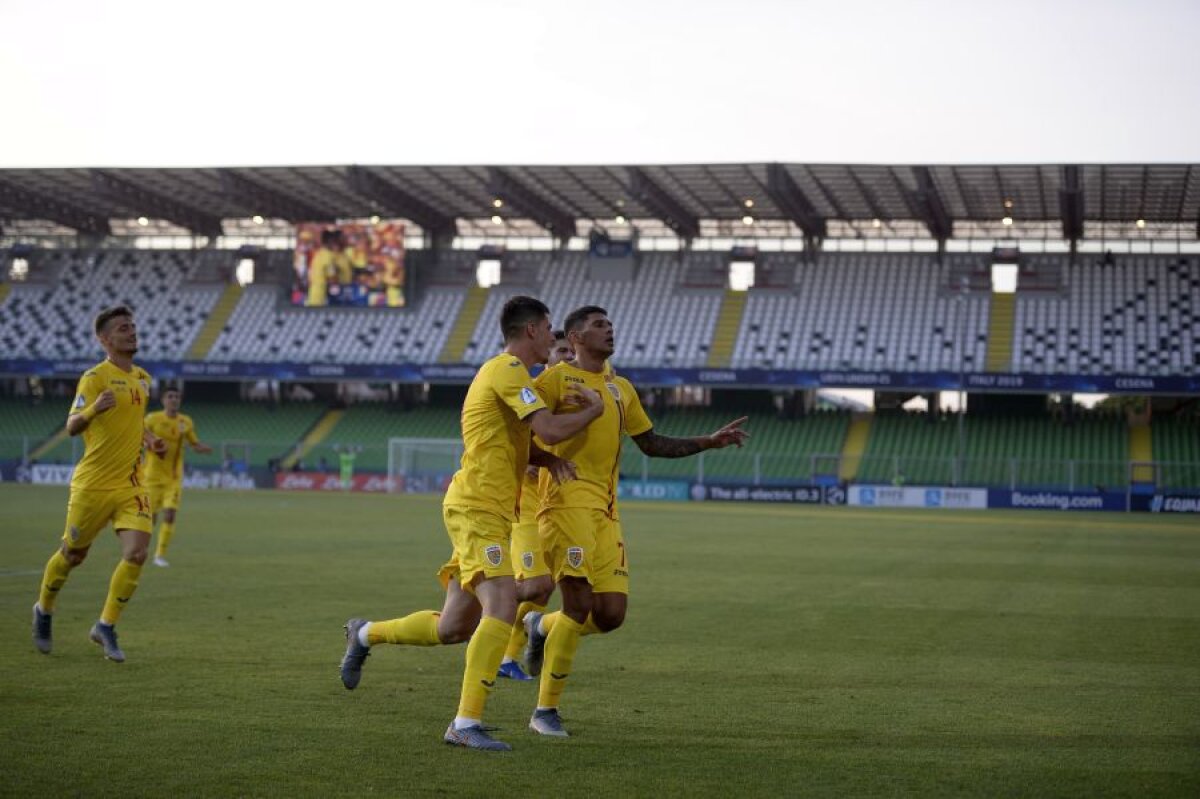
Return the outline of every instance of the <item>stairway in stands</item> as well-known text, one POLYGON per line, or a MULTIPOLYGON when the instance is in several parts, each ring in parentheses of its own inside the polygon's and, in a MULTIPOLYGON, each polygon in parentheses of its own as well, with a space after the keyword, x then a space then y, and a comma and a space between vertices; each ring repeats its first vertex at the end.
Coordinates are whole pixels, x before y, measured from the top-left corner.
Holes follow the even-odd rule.
POLYGON ((746 306, 747 292, 743 291, 726 290, 714 330, 707 358, 707 367, 718 368, 730 366, 731 361, 746 306))
POLYGON ((992 293, 990 300, 987 347, 985 366, 985 371, 991 373, 1012 371, 1013 355, 1015 304, 1015 293, 992 293))
POLYGON ((190 347, 187 354, 187 360, 194 361, 204 360, 208 355, 217 339, 223 330, 243 294, 243 287, 236 283, 231 283, 226 288, 190 347))
POLYGON ((460 363, 488 298, 489 289, 477 286, 473 286, 468 289, 467 295, 461 306, 458 316, 439 356, 439 363, 460 363))

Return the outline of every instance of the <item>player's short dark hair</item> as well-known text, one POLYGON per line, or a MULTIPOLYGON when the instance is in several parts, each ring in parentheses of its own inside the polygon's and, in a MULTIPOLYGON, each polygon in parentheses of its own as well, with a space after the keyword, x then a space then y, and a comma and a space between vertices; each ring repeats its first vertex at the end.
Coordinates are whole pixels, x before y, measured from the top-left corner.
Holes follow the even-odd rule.
POLYGON ((555 341, 561 340, 566 338, 567 336, 565 329, 555 329, 552 333, 555 341))
POLYGON ((511 341, 519 336, 526 325, 537 322, 551 314, 548 307, 538 299, 522 295, 517 295, 508 299, 502 309, 500 319, 501 330, 505 341, 511 341))
POLYGON ((588 305, 576 309, 569 314, 565 320, 564 327, 567 332, 576 332, 582 329, 588 317, 593 314, 608 315, 606 309, 593 305, 588 305))
POLYGON ((119 305, 104 309, 95 317, 94 326, 94 331, 98 335, 105 331, 107 325, 112 319, 120 317, 133 317, 133 311, 127 306, 123 305, 119 305))
POLYGON ((172 384, 164 387, 161 393, 164 396, 169 393, 173 393, 182 394, 182 389, 177 385, 172 384))

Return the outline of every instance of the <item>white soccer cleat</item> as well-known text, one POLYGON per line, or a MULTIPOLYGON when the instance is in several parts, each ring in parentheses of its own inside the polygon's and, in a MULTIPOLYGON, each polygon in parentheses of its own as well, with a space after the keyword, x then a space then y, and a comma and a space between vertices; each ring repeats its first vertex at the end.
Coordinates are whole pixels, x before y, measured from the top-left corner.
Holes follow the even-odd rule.
POLYGON ((166 568, 170 566, 169 562, 163 557, 159 556, 156 556, 153 561, 154 565, 159 567, 166 568))

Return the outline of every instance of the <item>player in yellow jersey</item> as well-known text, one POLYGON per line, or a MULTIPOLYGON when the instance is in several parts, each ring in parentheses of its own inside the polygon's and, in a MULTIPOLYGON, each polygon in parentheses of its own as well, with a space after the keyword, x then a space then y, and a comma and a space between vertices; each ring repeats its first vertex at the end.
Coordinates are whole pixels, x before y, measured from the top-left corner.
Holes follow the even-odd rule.
POLYGON ((512 747, 489 736, 482 726, 482 715, 512 629, 517 603, 510 551, 511 524, 518 518, 521 476, 529 462, 548 469, 548 480, 565 481, 574 478, 574 465, 531 445, 531 430, 542 442, 559 443, 578 433, 604 412, 598 393, 585 387, 568 394, 575 413, 557 415, 548 411, 532 385, 529 368, 548 359, 553 340, 547 307, 533 297, 511 297, 502 308, 500 321, 506 350, 482 364, 467 392, 461 418, 464 455, 443 502, 443 520, 452 545, 451 558, 438 573, 446 592, 442 612, 426 610, 381 623, 352 618, 346 625, 347 648, 340 667, 344 687, 354 689, 360 681, 362 667, 372 645, 383 643, 419 646, 460 643, 469 639, 458 710, 442 739, 449 744, 484 750, 508 750, 512 747))
MULTIPOLYGON (((499 677, 527 681, 533 679, 523 671, 518 661, 526 643, 526 634, 522 620, 529 612, 544 612, 554 589, 554 583, 548 563, 543 554, 538 528, 537 514, 540 509, 539 467, 531 466, 526 469, 521 488, 520 517, 512 527, 511 555, 517 584, 518 607, 512 634, 498 673, 499 677)), ((571 362, 574 356, 565 330, 554 330, 555 341, 547 363, 547 369, 563 361, 571 362)))
POLYGON ((146 429, 167 443, 163 455, 151 455, 146 460, 145 477, 155 522, 161 513, 162 521, 158 531, 158 539, 153 562, 158 567, 169 567, 166 556, 173 533, 180 502, 184 472, 183 463, 184 446, 188 443, 197 453, 208 454, 213 449, 199 440, 191 417, 180 412, 182 396, 178 387, 168 387, 162 393, 163 410, 148 414, 145 419, 146 429))
POLYGON ((706 437, 678 438, 657 435, 631 382, 605 369, 614 351, 614 330, 604 308, 588 305, 572 312, 564 323, 575 353, 575 361, 545 370, 534 385, 549 410, 567 412, 573 410, 572 392, 583 385, 601 393, 606 408, 600 419, 571 439, 558 443, 544 442, 549 451, 576 464, 577 479, 567 484, 553 484, 542 478, 539 529, 563 603, 562 611, 546 615, 534 612, 524 618, 527 633, 526 666, 530 674, 541 674, 538 703, 528 725, 535 733, 566 738, 558 712, 559 700, 566 685, 581 634, 612 632, 624 622, 628 599, 630 566, 617 509, 617 499, 622 435, 629 435, 646 456, 676 458, 742 443, 749 434, 742 430, 743 416, 706 437))
POLYGON ((110 521, 121 545, 122 557, 111 577, 108 594, 99 621, 91 628, 90 639, 102 647, 107 658, 120 663, 126 659, 118 644, 114 625, 135 590, 147 553, 151 528, 151 506, 142 478, 142 446, 160 455, 166 443, 144 429, 144 414, 150 392, 150 375, 132 363, 137 350, 137 334, 132 312, 122 305, 102 311, 95 319, 94 331, 108 358, 83 374, 65 427, 71 436, 83 435, 86 449, 73 474, 62 543, 47 563, 37 603, 33 607, 33 640, 38 650, 48 655, 52 647, 51 623, 57 597, 72 569, 84 561, 95 539, 110 521))

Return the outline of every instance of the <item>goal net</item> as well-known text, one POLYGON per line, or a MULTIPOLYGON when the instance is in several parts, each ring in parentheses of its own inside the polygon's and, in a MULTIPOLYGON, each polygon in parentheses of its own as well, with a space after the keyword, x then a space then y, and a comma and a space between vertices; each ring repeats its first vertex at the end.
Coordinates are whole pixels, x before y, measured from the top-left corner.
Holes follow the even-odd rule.
POLYGON ((460 439, 392 438, 388 440, 388 493, 438 493, 443 492, 449 480, 458 469, 463 452, 463 445, 460 439))

